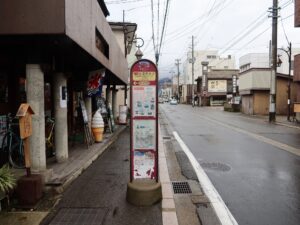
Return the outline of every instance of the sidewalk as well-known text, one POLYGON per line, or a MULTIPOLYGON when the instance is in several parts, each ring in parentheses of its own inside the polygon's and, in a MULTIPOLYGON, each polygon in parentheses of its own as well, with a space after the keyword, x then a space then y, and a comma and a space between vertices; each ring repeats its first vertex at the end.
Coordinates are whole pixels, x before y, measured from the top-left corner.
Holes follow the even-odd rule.
MULTIPOLYGON (((274 122, 278 125, 286 126, 292 128, 300 129, 300 123, 292 120, 292 117, 290 117, 291 122, 287 120, 287 116, 283 115, 276 115, 276 122, 274 122)), ((243 114, 244 117, 252 118, 260 120, 264 120, 262 121, 269 123, 269 116, 253 115, 249 115, 243 114)))
POLYGON ((155 225, 169 224, 176 225, 177 223, 174 200, 172 198, 173 194, 168 177, 168 172, 163 148, 160 136, 160 167, 161 165, 160 175, 163 179, 162 189, 163 193, 163 201, 150 207, 135 207, 126 202, 126 189, 129 178, 129 128, 124 126, 119 126, 113 134, 106 134, 102 143, 95 144, 88 149, 85 145, 78 145, 69 151, 69 161, 60 164, 56 163, 49 164, 47 168, 53 172, 52 178, 46 184, 48 191, 44 198, 33 211, 0 212, 0 225, 19 225, 58 224, 56 215, 63 213, 65 218, 69 218, 64 209, 95 209, 98 217, 103 223, 99 224, 113 224, 132 225, 136 224, 155 225), (82 182, 80 187, 76 189, 75 184, 82 182), (97 177, 96 183, 92 183, 94 177, 97 177))

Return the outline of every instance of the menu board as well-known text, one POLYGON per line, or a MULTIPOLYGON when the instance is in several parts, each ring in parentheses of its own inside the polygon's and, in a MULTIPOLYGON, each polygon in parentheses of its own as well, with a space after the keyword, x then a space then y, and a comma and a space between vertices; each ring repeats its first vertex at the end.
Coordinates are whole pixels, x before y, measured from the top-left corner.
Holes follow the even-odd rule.
POLYGON ((157 84, 158 76, 157 69, 154 63, 145 59, 141 59, 131 66, 131 101, 132 105, 131 110, 131 149, 130 147, 131 155, 131 181, 134 179, 158 179, 157 169, 158 167, 158 133, 157 129, 158 125, 157 108, 157 84))

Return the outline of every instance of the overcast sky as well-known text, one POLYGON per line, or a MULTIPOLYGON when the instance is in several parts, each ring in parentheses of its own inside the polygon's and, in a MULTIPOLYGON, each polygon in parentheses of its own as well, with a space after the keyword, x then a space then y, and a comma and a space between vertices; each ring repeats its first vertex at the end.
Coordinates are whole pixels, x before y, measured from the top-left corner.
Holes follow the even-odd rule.
MULTIPOLYGON (((221 56, 234 55, 238 61, 239 57, 247 53, 254 52, 268 52, 269 42, 271 38, 271 18, 268 18, 268 8, 272 6, 273 0, 170 0, 164 36, 161 48, 161 52, 159 62, 160 77, 170 76, 170 70, 176 71, 174 63, 176 58, 185 61, 187 52, 191 50, 192 35, 195 37, 195 50, 218 50, 221 56)), ((151 4, 152 0, 105 0, 110 14, 108 21, 120 22, 123 21, 123 9, 125 13, 125 21, 130 22, 137 23, 138 27, 136 32, 137 36, 143 38, 145 43, 141 50, 144 54, 144 58, 155 61, 154 54, 154 50, 152 24, 154 25, 154 33, 155 45, 158 46, 161 38, 162 27, 167 0, 153 0, 153 18, 151 4)), ((294 28, 294 0, 279 0, 279 6, 282 8, 280 12, 280 17, 278 21, 278 47, 286 47, 288 44, 287 39, 292 42, 293 46, 300 48, 300 28, 294 28)))

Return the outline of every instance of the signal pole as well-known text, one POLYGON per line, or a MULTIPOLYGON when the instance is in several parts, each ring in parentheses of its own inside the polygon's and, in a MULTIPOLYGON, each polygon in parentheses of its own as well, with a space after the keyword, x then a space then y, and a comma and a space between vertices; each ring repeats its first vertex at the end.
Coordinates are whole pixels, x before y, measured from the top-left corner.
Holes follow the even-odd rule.
POLYGON ((175 61, 176 61, 175 65, 177 66, 177 101, 180 102, 179 87, 179 82, 180 70, 179 72, 180 59, 176 59, 175 61))
POLYGON ((278 12, 279 11, 278 4, 278 0, 273 0, 273 7, 269 8, 271 13, 272 13, 271 18, 272 16, 272 56, 271 75, 270 94, 269 114, 269 122, 275 122, 276 120, 276 82, 277 62, 277 32, 278 12))

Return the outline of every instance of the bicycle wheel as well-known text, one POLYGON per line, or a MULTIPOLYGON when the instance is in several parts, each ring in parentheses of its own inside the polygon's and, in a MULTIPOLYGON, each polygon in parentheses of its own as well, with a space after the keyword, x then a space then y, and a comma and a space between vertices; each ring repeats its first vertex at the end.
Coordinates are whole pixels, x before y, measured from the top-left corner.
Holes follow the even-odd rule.
POLYGON ((21 139, 14 134, 9 134, 11 135, 7 135, 7 144, 9 156, 9 161, 11 165, 15 168, 20 168, 18 169, 25 168, 25 167, 24 148, 22 139, 21 139))
POLYGON ((7 134, 4 134, 4 135, 1 141, 0 160, 0 167, 5 164, 9 162, 8 155, 8 150, 6 142, 7 137, 6 139, 7 134))

